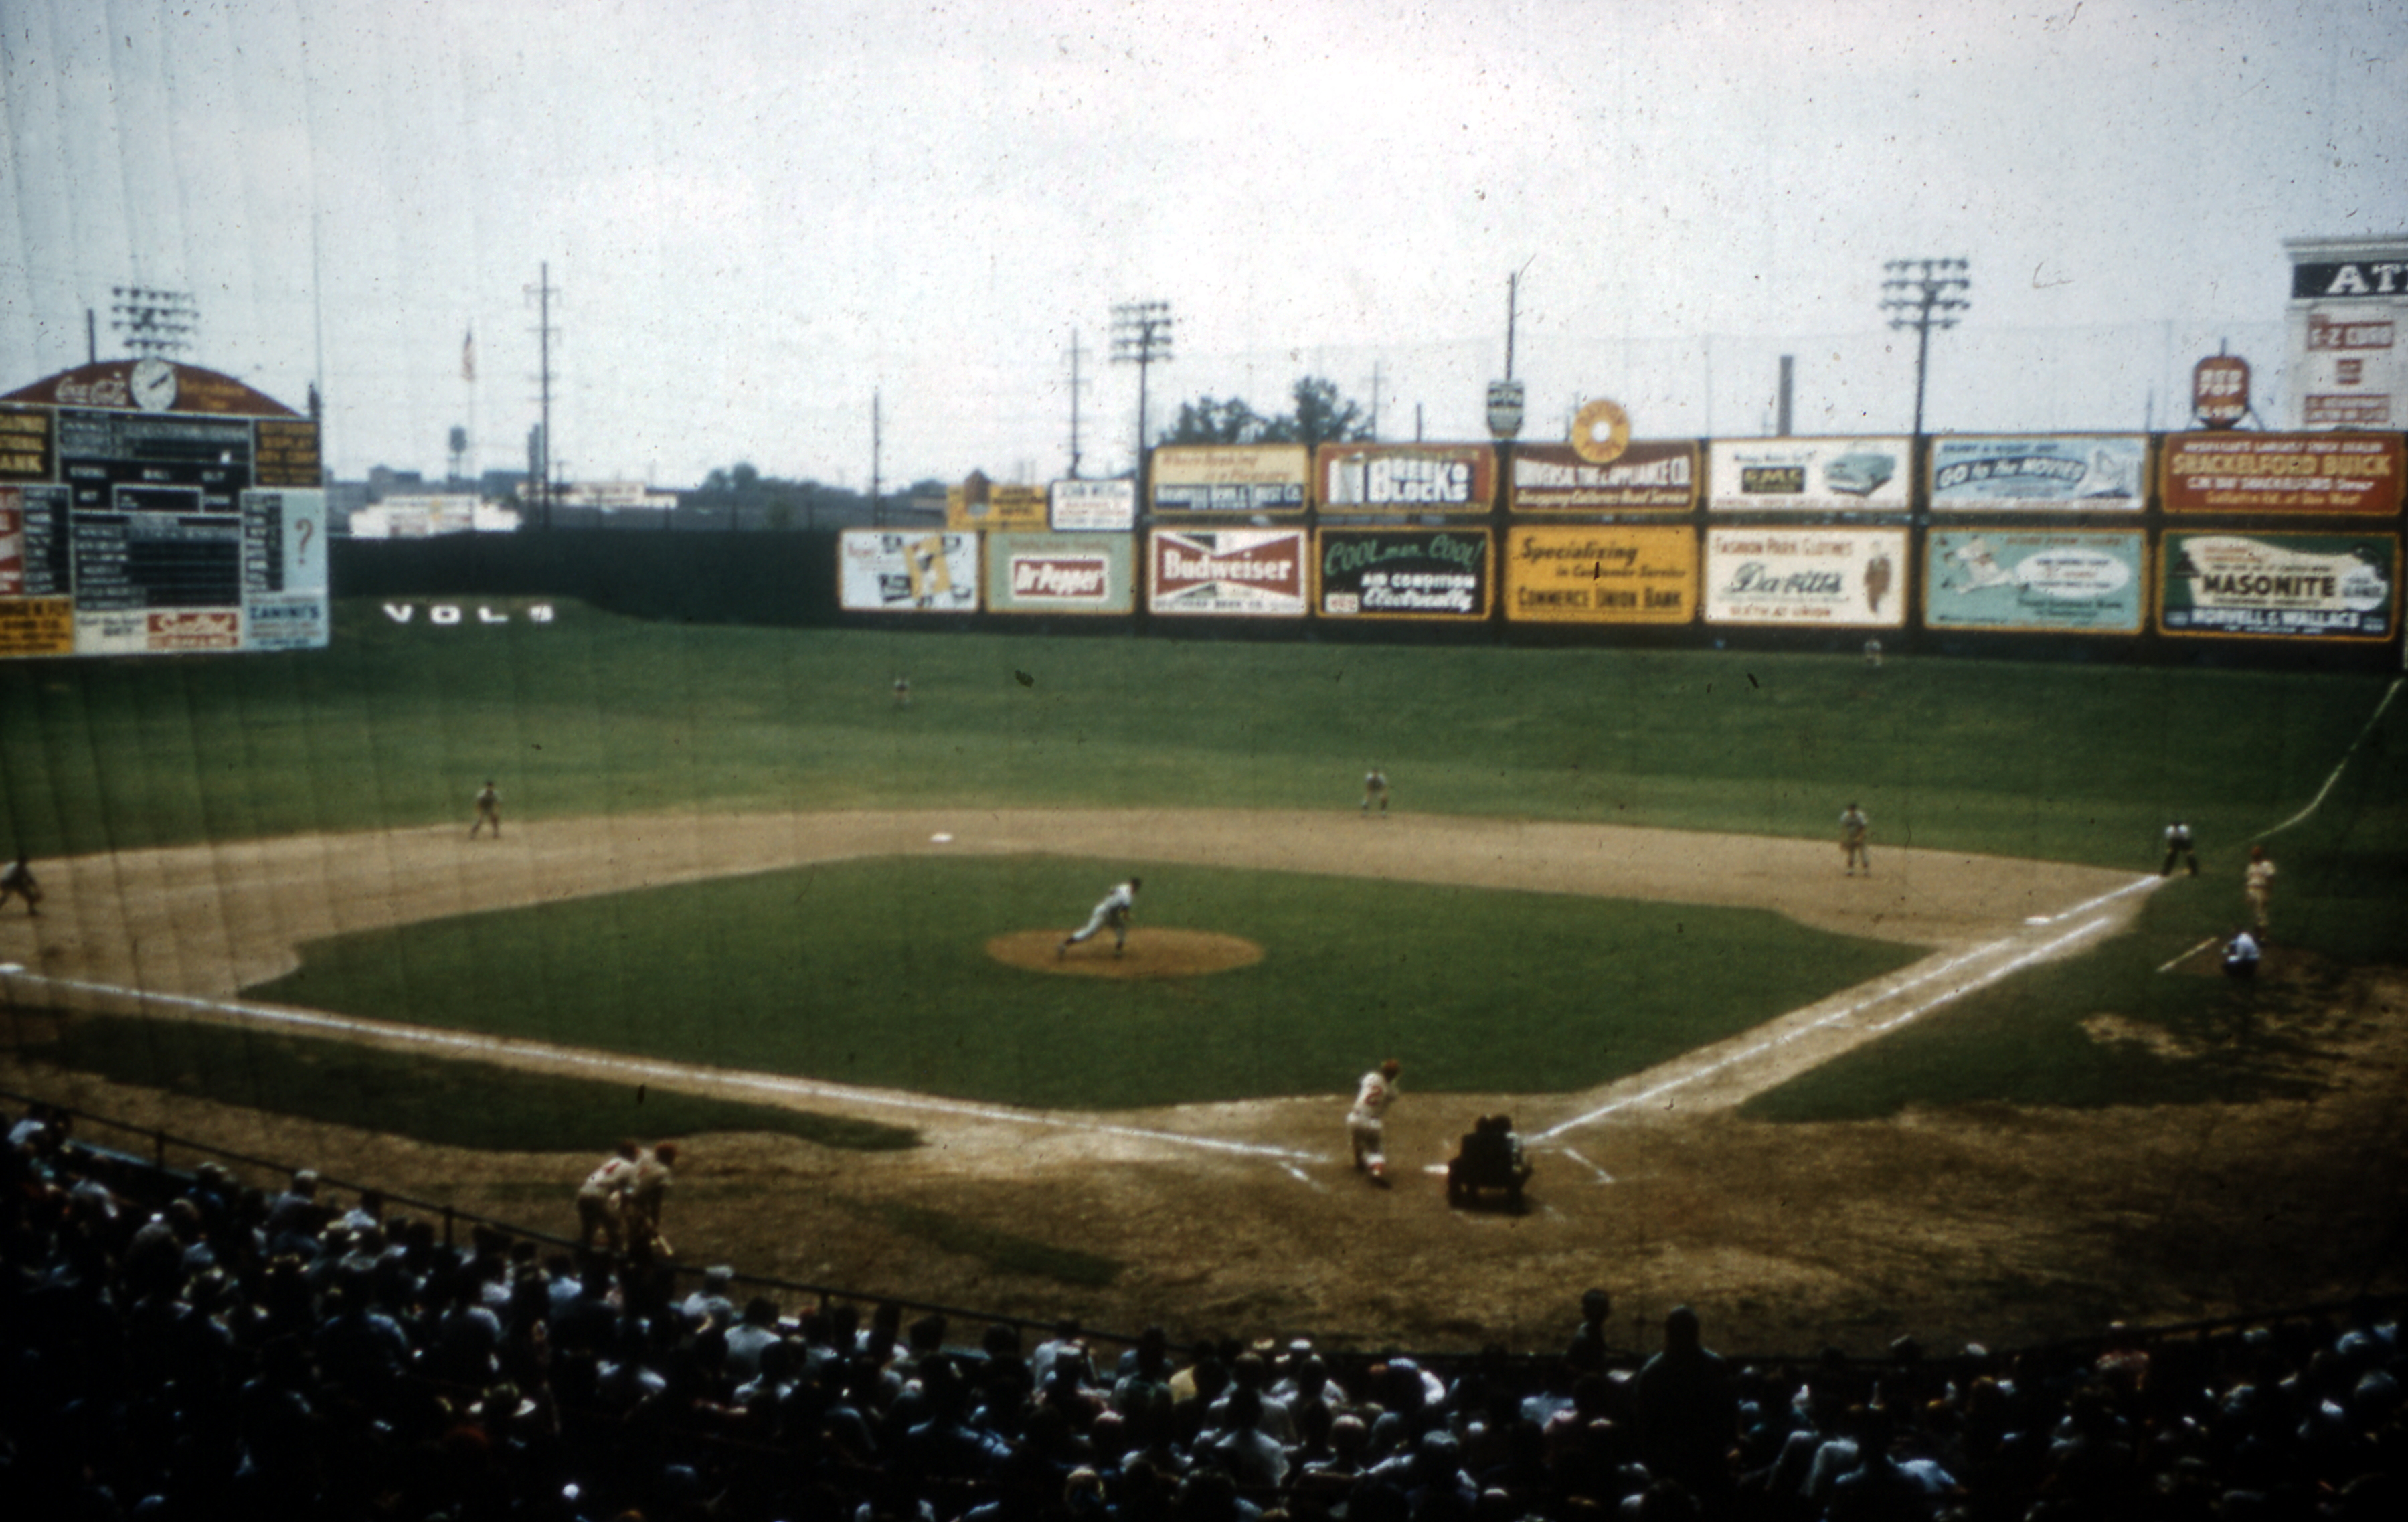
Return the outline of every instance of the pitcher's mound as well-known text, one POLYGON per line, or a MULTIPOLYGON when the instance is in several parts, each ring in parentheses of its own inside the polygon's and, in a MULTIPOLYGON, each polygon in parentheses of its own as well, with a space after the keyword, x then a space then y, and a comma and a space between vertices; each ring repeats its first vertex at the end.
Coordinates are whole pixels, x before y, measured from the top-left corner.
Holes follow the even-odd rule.
POLYGON ((1246 967, 1261 961, 1265 953, 1258 944, 1238 937, 1176 928, 1135 928, 1130 932, 1124 955, 1114 956, 1111 942, 1103 935, 1055 955, 1063 932, 1056 930, 1027 930, 997 936, 986 943, 987 955, 1008 965, 1042 971, 1104 978, 1155 979, 1195 976, 1246 967))

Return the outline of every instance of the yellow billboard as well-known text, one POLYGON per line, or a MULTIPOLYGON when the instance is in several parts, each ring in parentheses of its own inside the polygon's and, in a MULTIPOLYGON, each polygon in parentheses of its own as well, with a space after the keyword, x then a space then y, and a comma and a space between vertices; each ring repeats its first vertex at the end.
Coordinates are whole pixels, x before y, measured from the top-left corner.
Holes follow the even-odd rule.
POLYGON ((1698 561, 1696 534, 1688 527, 1619 527, 1529 526, 1508 530, 1504 577, 1507 617, 1513 622, 1610 624, 1686 624, 1697 615, 1698 561))

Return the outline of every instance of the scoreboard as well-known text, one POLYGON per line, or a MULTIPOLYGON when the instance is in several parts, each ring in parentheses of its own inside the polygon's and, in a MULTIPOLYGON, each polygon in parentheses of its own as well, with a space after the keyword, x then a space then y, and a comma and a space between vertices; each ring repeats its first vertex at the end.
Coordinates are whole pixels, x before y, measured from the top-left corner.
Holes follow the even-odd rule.
POLYGON ((322 648, 329 635, 323 506, 316 423, 235 380, 211 371, 154 358, 88 365, 0 397, 0 657, 322 648))

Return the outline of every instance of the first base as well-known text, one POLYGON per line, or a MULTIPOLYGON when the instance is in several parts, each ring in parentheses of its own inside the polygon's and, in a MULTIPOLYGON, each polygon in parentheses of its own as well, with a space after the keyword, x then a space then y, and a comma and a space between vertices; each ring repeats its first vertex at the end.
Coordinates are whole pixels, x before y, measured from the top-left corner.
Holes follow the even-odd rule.
POLYGON ((953 834, 946 832, 939 832, 931 835, 930 840, 932 843, 951 843, 954 838, 953 834))

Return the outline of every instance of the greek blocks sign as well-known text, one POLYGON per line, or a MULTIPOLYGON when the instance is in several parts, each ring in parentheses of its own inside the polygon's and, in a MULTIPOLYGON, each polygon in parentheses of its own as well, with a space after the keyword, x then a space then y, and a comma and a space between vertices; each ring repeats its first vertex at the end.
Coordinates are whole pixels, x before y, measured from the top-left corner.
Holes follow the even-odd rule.
POLYGON ((976 611, 979 605, 979 547, 976 534, 920 530, 894 531, 854 529, 840 534, 838 553, 839 607, 848 611, 922 612, 976 611))
POLYGON ((2248 434, 2220 432, 2169 436, 2160 463, 2160 488, 2167 511, 2382 515, 2399 512, 2402 500, 2403 463, 2408 463, 2408 448, 2399 435, 2369 437, 2315 434, 2248 434))
POLYGON ((1328 443, 1321 445, 1316 457, 1317 501, 1323 512, 1373 515, 1487 512, 1493 504, 1495 489, 1495 451, 1486 444, 1428 445, 1328 443))
POLYGON ((1910 440, 1900 438, 1711 440, 1708 470, 1709 510, 1718 511, 1784 510, 1904 512, 1908 507, 1910 440))
POLYGON ((2137 634, 2143 621, 2145 546, 2141 533, 1934 529, 1927 539, 1923 603, 1926 628, 2137 634))
POLYGON ((1710 528, 1706 541, 1705 611, 1709 624, 1895 628, 1904 626, 1906 533, 1896 529, 1798 529, 1766 528, 1710 528))
POLYGON ((1322 616, 1343 617, 1476 620, 1487 616, 1492 576, 1489 535, 1482 530, 1402 531, 1332 529, 1321 531, 1316 538, 1315 604, 1322 616))
POLYGON ((1508 619, 1516 622, 1610 624, 1686 624, 1696 616, 1698 573, 1698 542, 1687 527, 1624 527, 1584 528, 1541 526, 1512 529, 1507 538, 1504 593, 1508 619))
POLYGON ((996 534, 988 537, 985 552, 987 609, 999 613, 1126 614, 1134 609, 1133 545, 1130 535, 1079 534, 996 534))
POLYGON ((1303 529, 1185 531, 1156 530, 1149 538, 1149 610, 1158 613, 1234 616, 1302 617, 1308 609, 1307 543, 1303 529))
POLYGON ((1699 476, 1698 445, 1693 441, 1631 441, 1618 459, 1603 466, 1584 461, 1572 445, 1524 445, 1513 450, 1511 466, 1512 512, 1687 511, 1696 506, 1699 476))
POLYGON ((1934 510, 2139 511, 2145 495, 2148 439, 2143 435, 2072 435, 2059 436, 1942 437, 1932 443, 1930 501, 1934 510))
POLYGON ((2168 635, 2386 639, 2397 630, 2399 541, 2394 536, 2332 536, 2173 533, 2164 537, 2159 624, 2168 635))

